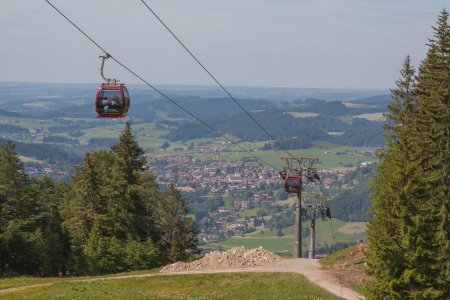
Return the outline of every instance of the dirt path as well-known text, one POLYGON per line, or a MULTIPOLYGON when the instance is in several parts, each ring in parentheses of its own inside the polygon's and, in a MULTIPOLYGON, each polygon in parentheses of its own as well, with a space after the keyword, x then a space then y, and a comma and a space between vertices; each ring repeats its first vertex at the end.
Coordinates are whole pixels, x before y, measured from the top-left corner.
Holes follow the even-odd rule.
MULTIPOLYGON (((336 295, 345 299, 354 300, 365 299, 363 296, 345 287, 341 286, 337 280, 325 270, 321 268, 321 266, 318 260, 311 260, 303 258, 296 259, 288 259, 272 263, 266 265, 249 268, 236 269, 218 270, 193 271, 185 272, 161 273, 142 274, 134 275, 129 275, 110 277, 102 277, 86 279, 62 281, 65 282, 87 282, 135 278, 140 278, 156 276, 167 276, 183 274, 194 274, 217 273, 251 272, 279 272, 298 273, 303 275, 310 281, 315 284, 336 295)), ((51 286, 58 283, 43 283, 0 290, 0 295, 37 287, 51 286)))
POLYGON ((345 299, 352 300, 356 300, 365 299, 365 297, 348 288, 342 286, 336 278, 331 275, 328 271, 322 268, 318 260, 312 260, 304 258, 298 258, 296 259, 287 259, 260 266, 248 268, 221 270, 193 271, 166 273, 160 273, 165 275, 184 274, 215 273, 247 272, 272 272, 295 273, 302 274, 311 282, 336 295, 345 299))

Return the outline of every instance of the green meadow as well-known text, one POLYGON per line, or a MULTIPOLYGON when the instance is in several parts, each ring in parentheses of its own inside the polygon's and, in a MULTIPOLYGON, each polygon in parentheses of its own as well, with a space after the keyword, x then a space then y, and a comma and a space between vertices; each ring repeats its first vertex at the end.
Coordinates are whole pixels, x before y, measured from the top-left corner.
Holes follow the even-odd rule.
MULTIPOLYGON (((208 243, 205 247, 219 248, 227 250, 236 247, 242 247, 249 249, 260 247, 260 246, 264 248, 282 255, 290 255, 292 252, 294 236, 294 227, 292 226, 283 230, 283 236, 276 236, 277 230, 275 229, 271 230, 268 228, 264 230, 258 230, 242 237, 233 237, 220 242, 208 243)), ((366 240, 366 233, 364 232, 352 234, 346 234, 338 232, 339 228, 343 227, 346 223, 337 219, 333 219, 333 224, 329 221, 323 221, 320 219, 316 219, 316 247, 322 245, 328 244, 330 246, 334 244, 333 231, 336 239, 336 243, 342 242, 351 243, 360 240, 366 240)), ((303 239, 302 246, 304 252, 309 248, 309 236, 303 239)), ((302 227, 310 228, 310 221, 302 222, 302 227)))
POLYGON ((310 283, 302 276, 298 274, 282 273, 228 273, 226 274, 208 274, 160 276, 95 281, 73 282, 62 282, 47 286, 36 287, 24 290, 7 293, 0 295, 9 299, 131 299, 237 299, 322 299, 341 299, 310 283))
MULTIPOLYGON (((353 164, 370 161, 375 161, 375 158, 360 153, 370 150, 370 148, 360 147, 337 147, 329 149, 316 148, 312 148, 301 150, 289 150, 289 153, 296 157, 317 157, 321 160, 317 168, 322 169, 341 168, 349 164, 353 164)), ((282 156, 287 156, 286 152, 269 150, 267 151, 258 151, 253 153, 263 160, 268 162, 278 168, 282 168, 285 164, 281 159, 282 156)), ((245 152, 224 152, 217 154, 204 155, 198 158, 205 160, 212 159, 227 160, 238 160, 247 157, 251 157, 251 155, 245 152)))

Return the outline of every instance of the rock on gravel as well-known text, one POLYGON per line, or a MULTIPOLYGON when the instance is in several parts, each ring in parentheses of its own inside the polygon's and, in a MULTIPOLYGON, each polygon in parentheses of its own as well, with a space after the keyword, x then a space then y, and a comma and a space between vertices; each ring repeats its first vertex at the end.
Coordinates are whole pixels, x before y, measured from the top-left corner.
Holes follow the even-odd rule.
POLYGON ((177 262, 173 264, 165 266, 160 272, 171 272, 194 271, 211 270, 236 269, 257 266, 272 262, 281 260, 281 257, 263 248, 257 248, 249 250, 242 248, 233 248, 225 252, 215 251, 208 254, 204 257, 191 263, 177 262))

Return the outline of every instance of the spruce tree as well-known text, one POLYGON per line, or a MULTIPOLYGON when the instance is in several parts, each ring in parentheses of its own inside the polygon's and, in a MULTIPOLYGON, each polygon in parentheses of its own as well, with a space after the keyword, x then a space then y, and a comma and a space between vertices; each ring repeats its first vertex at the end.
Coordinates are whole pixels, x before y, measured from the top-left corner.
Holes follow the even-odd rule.
POLYGON ((173 183, 169 186, 168 190, 163 193, 157 203, 157 223, 161 236, 161 242, 169 260, 173 262, 180 260, 185 260, 191 256, 196 251, 197 241, 196 237, 197 233, 194 222, 188 215, 188 207, 186 201, 182 196, 179 190, 178 191, 173 183))
POLYGON ((67 195, 68 201, 62 206, 63 225, 69 236, 71 249, 71 270, 79 274, 87 274, 88 267, 86 257, 87 245, 90 233, 94 223, 98 224, 106 212, 106 204, 100 192, 101 184, 100 177, 95 162, 95 156, 91 153, 85 153, 84 160, 75 170, 70 187, 70 190, 67 195))
POLYGON ((64 195, 67 189, 67 184, 60 182, 54 182, 50 177, 45 177, 40 179, 32 178, 30 186, 30 191, 33 195, 34 211, 29 221, 33 231, 31 237, 35 244, 35 255, 32 259, 38 262, 39 265, 37 270, 39 274, 47 276, 51 275, 56 276, 59 272, 63 272, 67 269, 68 250, 69 246, 67 237, 62 228, 62 218, 60 212, 60 207, 64 200, 64 195))
POLYGON ((408 181, 404 174, 404 166, 409 163, 407 150, 409 141, 404 134, 410 129, 410 115, 414 106, 413 86, 414 82, 414 69, 411 65, 410 57, 408 55, 400 72, 401 78, 396 81, 396 88, 392 90, 393 101, 388 107, 389 111, 386 115, 387 123, 384 127, 387 131, 385 148, 379 151, 380 161, 378 165, 377 174, 372 184, 373 191, 371 212, 373 219, 368 222, 368 237, 370 245, 367 255, 371 274, 378 279, 371 290, 373 298, 386 298, 401 299, 405 297, 398 279, 406 267, 404 255, 405 250, 402 246, 401 219, 401 214, 404 213, 405 196, 401 191, 408 181))
POLYGON ((10 142, 0 146, 0 273, 16 272, 22 274, 30 274, 37 273, 37 269, 39 265, 37 261, 29 260, 35 253, 35 244, 32 239, 31 233, 34 229, 31 219, 34 208, 32 195, 29 191, 29 179, 27 175, 22 172, 22 164, 17 154, 14 149, 15 145, 10 142))
POLYGON ((132 135, 131 123, 128 121, 125 126, 125 128, 120 137, 118 144, 114 145, 111 149, 124 163, 126 167, 123 177, 127 182, 127 189, 123 196, 124 200, 127 204, 127 211, 133 216, 130 220, 129 237, 136 238, 144 241, 150 236, 156 239, 152 218, 151 198, 154 193, 157 186, 155 179, 152 173, 144 168, 146 164, 146 160, 144 156, 144 151, 132 135))
POLYGON ((27 187, 29 183, 29 179, 27 175, 22 172, 22 164, 15 150, 15 145, 10 142, 0 146, 0 228, 4 227, 6 222, 13 220, 26 220, 32 208, 29 194, 27 194, 27 187))
POLYGON ((127 121, 124 130, 120 136, 119 143, 115 145, 111 148, 113 152, 117 154, 125 162, 129 172, 128 177, 130 183, 135 183, 138 177, 135 172, 139 172, 145 166, 146 160, 144 156, 144 151, 139 145, 132 135, 131 124, 129 121, 127 121))
POLYGON ((386 148, 381 151, 379 169, 373 184, 373 203, 372 212, 374 219, 369 222, 368 236, 369 240, 368 263, 370 273, 377 279, 369 291, 369 299, 446 299, 450 297, 449 265, 450 243, 449 235, 450 167, 449 143, 450 137, 450 111, 449 107, 450 77, 450 33, 448 23, 448 13, 443 9, 434 28, 434 36, 430 41, 427 56, 418 69, 418 74, 414 81, 412 76, 414 72, 410 65, 409 57, 405 62, 401 80, 397 81, 397 87, 393 91, 393 102, 389 107, 386 141, 386 148))
POLYGON ((65 227, 69 233, 71 239, 73 270, 79 273, 87 273, 92 274, 124 270, 129 267, 137 268, 155 264, 155 254, 146 257, 152 257, 152 261, 147 264, 143 262, 130 264, 125 261, 134 261, 116 249, 127 248, 128 243, 138 249, 149 249, 149 253, 160 253, 152 247, 158 240, 158 236, 155 232, 155 222, 152 215, 154 200, 158 187, 152 173, 140 170, 143 164, 132 164, 140 159, 143 152, 131 135, 129 123, 121 137, 121 142, 113 147, 115 151, 100 151, 87 153, 84 160, 73 175, 69 200, 64 206, 65 227), (103 259, 96 264, 99 253, 107 253, 115 267, 103 259), (134 149, 129 152, 123 149, 134 149), (95 270, 96 266, 100 269, 95 270))
POLYGON ((22 165, 12 143, 0 146, 0 272, 13 272, 21 274, 46 275, 55 275, 66 268, 66 259, 67 241, 62 229, 59 208, 63 200, 66 185, 62 183, 54 183, 48 176, 41 179, 34 178, 30 180, 27 175, 22 172, 22 165))
POLYGON ((406 257, 409 266, 402 276, 403 283, 409 290, 410 298, 435 299, 450 299, 450 229, 449 225, 450 201, 450 52, 450 29, 448 17, 448 12, 444 9, 439 16, 436 26, 433 27, 434 33, 428 44, 429 48, 425 59, 419 67, 415 91, 417 99, 417 107, 414 113, 413 128, 410 133, 413 152, 410 164, 406 170, 406 174, 411 178, 406 187, 406 191, 411 197, 408 213, 411 217, 405 222, 404 233, 405 231, 404 244, 408 251, 406 257))
POLYGON ((141 230, 140 235, 145 239, 151 238, 153 242, 157 243, 160 239, 160 235, 156 229, 156 218, 155 214, 156 200, 159 194, 159 187, 157 183, 155 175, 151 172, 147 170, 142 173, 139 179, 138 189, 137 191, 142 204, 142 210, 146 210, 143 212, 143 216, 140 222, 142 231, 141 230))

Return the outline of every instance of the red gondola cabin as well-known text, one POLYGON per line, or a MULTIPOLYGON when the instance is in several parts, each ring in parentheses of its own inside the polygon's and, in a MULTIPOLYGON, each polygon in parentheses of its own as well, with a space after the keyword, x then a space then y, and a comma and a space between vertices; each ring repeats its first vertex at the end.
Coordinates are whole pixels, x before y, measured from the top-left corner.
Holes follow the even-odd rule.
POLYGON ((108 85, 110 84, 103 83, 99 88, 96 94, 96 99, 95 106, 96 112, 98 117, 111 118, 118 118, 125 117, 130 105, 130 97, 127 88, 122 84, 108 85))
POLYGON ((301 176, 291 175, 285 178, 285 192, 288 193, 292 193, 299 194, 301 191, 301 187, 302 185, 301 180, 301 176))

